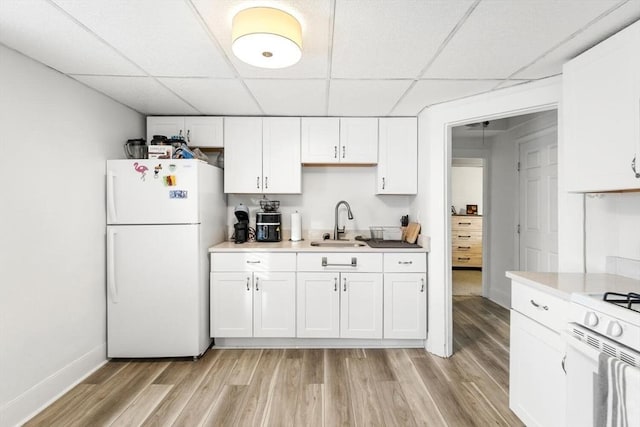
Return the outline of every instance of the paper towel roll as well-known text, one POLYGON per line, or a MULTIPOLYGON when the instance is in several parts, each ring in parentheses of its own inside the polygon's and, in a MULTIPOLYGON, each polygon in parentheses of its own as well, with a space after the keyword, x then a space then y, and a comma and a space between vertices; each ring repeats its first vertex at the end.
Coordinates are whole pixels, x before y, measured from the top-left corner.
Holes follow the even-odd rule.
POLYGON ((301 216, 297 211, 291 214, 291 241, 298 241, 302 240, 302 231, 301 220, 301 216))

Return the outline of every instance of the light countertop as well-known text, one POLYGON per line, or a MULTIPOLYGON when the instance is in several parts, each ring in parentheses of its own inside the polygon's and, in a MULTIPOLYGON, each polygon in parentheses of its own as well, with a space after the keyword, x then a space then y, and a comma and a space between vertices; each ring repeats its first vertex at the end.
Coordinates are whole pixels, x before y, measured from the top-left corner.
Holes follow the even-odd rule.
POLYGON ((420 236, 418 243, 422 248, 372 248, 365 244, 365 246, 332 247, 310 246, 311 240, 306 240, 295 242, 284 240, 280 242, 247 242, 240 244, 236 244, 232 241, 226 241, 209 248, 209 252, 329 252, 342 253, 347 252, 370 253, 410 252, 421 253, 429 252, 430 240, 427 236, 420 236))
POLYGON ((515 281, 532 287, 567 300, 570 298, 571 293, 586 293, 601 294, 605 292, 622 292, 626 293, 633 290, 640 293, 640 280, 633 279, 617 275, 600 273, 546 273, 514 271, 507 271, 506 276, 515 281))

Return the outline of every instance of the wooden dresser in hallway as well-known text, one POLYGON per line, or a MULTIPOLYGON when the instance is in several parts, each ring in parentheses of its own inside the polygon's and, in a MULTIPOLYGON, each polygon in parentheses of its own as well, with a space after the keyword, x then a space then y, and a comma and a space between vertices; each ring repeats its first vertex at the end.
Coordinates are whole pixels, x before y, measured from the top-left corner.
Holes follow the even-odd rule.
POLYGON ((452 267, 471 267, 482 268, 482 216, 476 215, 453 215, 451 220, 452 238, 452 267))

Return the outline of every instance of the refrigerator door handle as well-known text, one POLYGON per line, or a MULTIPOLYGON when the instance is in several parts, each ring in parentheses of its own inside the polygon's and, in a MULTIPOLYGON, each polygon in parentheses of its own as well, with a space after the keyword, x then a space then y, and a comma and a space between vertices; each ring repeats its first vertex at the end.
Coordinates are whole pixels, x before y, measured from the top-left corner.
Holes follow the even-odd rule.
POLYGON ((107 269, 108 267, 107 282, 108 288, 111 299, 113 303, 118 303, 118 295, 115 277, 115 239, 116 231, 112 229, 109 229, 107 235, 108 242, 107 244, 108 248, 108 252, 107 256, 108 262, 107 269))
POLYGON ((108 219, 108 223, 116 223, 116 211, 114 193, 114 184, 115 176, 112 171, 107 171, 107 199, 108 219))

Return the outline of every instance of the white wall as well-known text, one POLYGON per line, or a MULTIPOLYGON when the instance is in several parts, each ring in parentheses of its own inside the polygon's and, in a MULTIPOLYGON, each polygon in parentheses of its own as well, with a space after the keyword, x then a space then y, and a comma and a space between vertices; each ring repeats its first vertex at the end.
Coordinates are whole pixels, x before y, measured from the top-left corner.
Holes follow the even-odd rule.
MULTIPOLYGON (((338 201, 345 200, 350 204, 354 218, 351 222, 346 219, 346 211, 344 207, 340 207, 340 225, 346 225, 347 234, 354 231, 368 232, 369 225, 391 225, 400 226, 401 216, 409 213, 410 206, 415 196, 395 195, 375 195, 376 187, 376 167, 303 167, 302 176, 302 195, 267 195, 267 199, 280 201, 280 212, 282 212, 283 228, 287 237, 290 229, 290 214, 297 210, 301 213, 304 238, 318 238, 324 231, 333 231, 335 206, 338 201), (315 231, 310 237, 306 236, 308 230, 315 231)), ((235 206, 242 203, 250 208, 250 225, 255 226, 255 212, 259 210, 259 201, 262 195, 228 195, 228 214, 229 236, 233 235, 233 225, 236 221, 233 211, 235 206)))
POLYGON ((585 237, 586 271, 592 273, 601 273, 606 272, 606 256, 612 256, 640 260, 640 193, 607 193, 603 194, 587 194, 585 202, 585 237))
POLYGON ((0 426, 14 425, 31 414, 106 360, 105 267, 105 200, 104 181, 105 159, 122 157, 122 145, 127 138, 144 136, 144 120, 140 115, 75 81, 0 45, 0 122, 2 149, 0 153, 2 192, 1 206, 0 289, 0 426))
POLYGON ((452 185, 451 194, 451 203, 459 214, 461 209, 466 213, 466 204, 474 204, 478 206, 478 216, 483 214, 483 167, 459 166, 453 166, 451 172, 451 181, 452 185))

